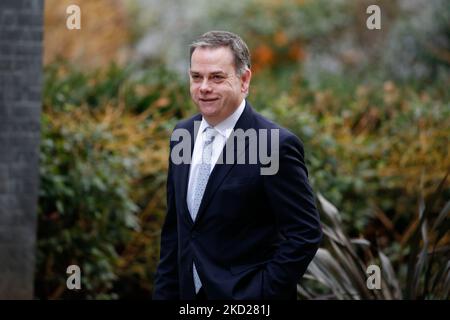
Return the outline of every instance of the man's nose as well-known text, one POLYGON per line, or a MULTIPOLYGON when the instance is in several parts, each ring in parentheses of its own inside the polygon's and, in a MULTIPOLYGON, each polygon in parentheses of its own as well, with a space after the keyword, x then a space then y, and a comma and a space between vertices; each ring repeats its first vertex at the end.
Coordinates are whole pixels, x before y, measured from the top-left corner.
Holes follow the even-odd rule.
POLYGON ((209 78, 204 78, 200 86, 200 90, 202 94, 203 93, 210 92, 211 91, 211 87, 209 82, 208 79, 209 78))

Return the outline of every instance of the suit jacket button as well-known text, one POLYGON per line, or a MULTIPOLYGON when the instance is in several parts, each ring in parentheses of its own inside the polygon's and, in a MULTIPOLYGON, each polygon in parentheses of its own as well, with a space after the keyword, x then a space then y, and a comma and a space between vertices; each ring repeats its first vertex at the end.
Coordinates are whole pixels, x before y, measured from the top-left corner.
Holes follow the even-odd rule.
POLYGON ((198 232, 194 231, 192 231, 191 234, 191 239, 195 239, 198 235, 198 232))

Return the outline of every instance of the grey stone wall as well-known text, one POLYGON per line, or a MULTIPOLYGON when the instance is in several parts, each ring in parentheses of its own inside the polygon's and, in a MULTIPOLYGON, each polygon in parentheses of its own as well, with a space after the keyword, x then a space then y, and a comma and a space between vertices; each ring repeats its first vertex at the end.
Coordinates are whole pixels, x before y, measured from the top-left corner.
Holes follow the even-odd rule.
POLYGON ((0 299, 33 299, 33 282, 34 274, 38 184, 38 157, 39 153, 42 71, 43 6, 43 0, 0 0, 0 7, 0 299))

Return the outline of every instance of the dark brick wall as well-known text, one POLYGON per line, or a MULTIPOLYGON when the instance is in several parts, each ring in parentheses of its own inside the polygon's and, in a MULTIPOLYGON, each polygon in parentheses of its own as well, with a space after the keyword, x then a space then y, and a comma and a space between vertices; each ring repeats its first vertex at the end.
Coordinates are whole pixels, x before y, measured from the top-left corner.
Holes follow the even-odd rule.
POLYGON ((43 0, 0 0, 0 299, 33 299, 33 281, 35 261, 35 247, 37 214, 38 164, 40 129, 42 70, 43 4, 43 0))

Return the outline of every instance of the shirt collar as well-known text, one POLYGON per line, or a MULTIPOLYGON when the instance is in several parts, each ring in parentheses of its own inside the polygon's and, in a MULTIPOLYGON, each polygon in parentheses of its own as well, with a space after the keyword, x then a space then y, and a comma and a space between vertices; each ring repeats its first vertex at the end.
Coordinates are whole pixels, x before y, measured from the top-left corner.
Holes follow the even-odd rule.
MULTIPOLYGON (((215 126, 213 128, 217 130, 221 135, 227 139, 230 135, 238 120, 243 112, 245 108, 245 99, 243 99, 239 106, 231 115, 215 126)), ((206 128, 206 127, 210 126, 204 118, 202 116, 202 120, 199 128, 199 132, 202 133, 206 128)))

